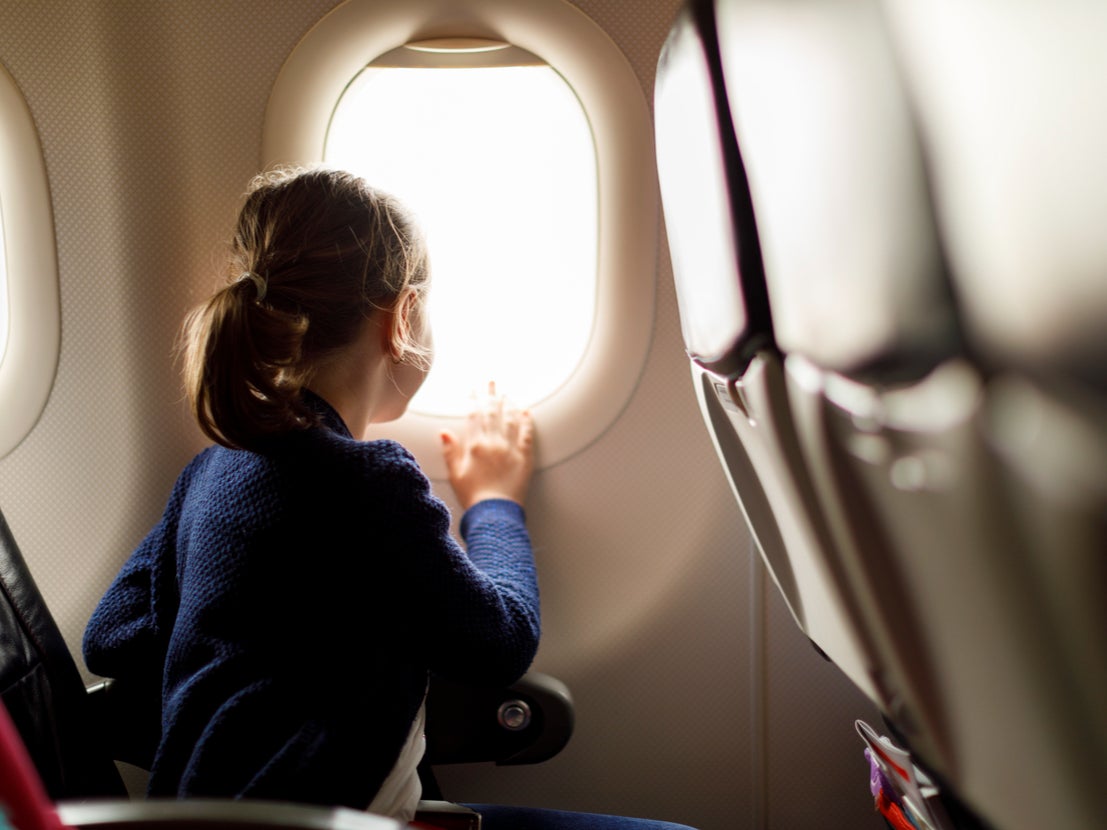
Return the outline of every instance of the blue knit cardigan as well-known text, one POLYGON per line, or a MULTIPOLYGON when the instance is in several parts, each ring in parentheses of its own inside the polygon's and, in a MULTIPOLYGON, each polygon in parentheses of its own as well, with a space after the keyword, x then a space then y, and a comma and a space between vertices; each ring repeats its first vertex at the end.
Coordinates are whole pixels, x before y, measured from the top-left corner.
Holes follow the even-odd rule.
POLYGON ((540 639, 537 579, 521 506, 495 499, 472 506, 460 521, 467 552, 450 536, 450 517, 412 456, 394 441, 355 441, 334 410, 312 395, 321 418, 319 427, 283 436, 263 454, 212 447, 200 453, 179 476, 163 516, 125 564, 90 619, 82 644, 86 663, 94 674, 156 684, 162 691, 162 734, 149 782, 149 795, 267 798, 366 808, 392 767, 424 695, 429 672, 464 681, 507 685, 526 672, 540 639))

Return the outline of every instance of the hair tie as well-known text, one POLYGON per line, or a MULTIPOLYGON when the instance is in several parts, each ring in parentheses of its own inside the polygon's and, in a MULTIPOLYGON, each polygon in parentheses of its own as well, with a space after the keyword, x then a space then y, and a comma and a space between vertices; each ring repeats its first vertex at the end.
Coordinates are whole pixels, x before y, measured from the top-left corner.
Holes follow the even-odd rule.
POLYGON ((264 300, 267 293, 267 280, 256 273, 252 271, 244 271, 239 276, 237 282, 242 282, 248 280, 254 283, 256 291, 256 299, 259 303, 264 300))

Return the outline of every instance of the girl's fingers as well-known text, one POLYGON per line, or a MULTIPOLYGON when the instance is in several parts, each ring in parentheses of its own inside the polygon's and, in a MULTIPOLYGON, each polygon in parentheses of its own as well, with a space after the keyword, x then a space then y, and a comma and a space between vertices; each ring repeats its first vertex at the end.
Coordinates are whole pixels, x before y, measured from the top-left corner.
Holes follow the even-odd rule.
POLYGON ((456 437, 451 431, 443 430, 440 434, 440 440, 443 450, 447 455, 451 455, 456 449, 457 441, 456 437))
POLYGON ((525 449, 529 449, 533 443, 534 433, 534 428, 533 419, 529 410, 525 410, 520 413, 520 418, 517 439, 519 445, 525 449))
POLYGON ((444 430, 440 435, 451 484, 462 506, 467 508, 478 500, 486 498, 506 498, 522 503, 533 471, 533 421, 529 411, 518 409, 499 394, 494 383, 488 383, 486 395, 473 394, 473 403, 463 431, 459 436, 444 430))
POLYGON ((514 410, 510 410, 505 416, 504 427, 504 433, 510 445, 517 443, 521 423, 518 411, 514 410))
POLYGON ((521 410, 510 403, 506 397, 498 392, 495 381, 488 381, 485 395, 475 391, 472 395, 473 405, 467 417, 466 439, 470 441, 479 440, 483 437, 502 437, 512 446, 528 447, 533 437, 533 424, 529 410, 521 410))
POLYGON ((483 395, 473 394, 474 406, 470 416, 470 424, 487 433, 503 433, 505 421, 505 400, 503 396, 498 394, 495 381, 489 381, 486 391, 483 395))
MULTIPOLYGON (((504 424, 504 401, 502 397, 494 396, 489 399, 488 404, 488 428, 494 432, 502 432, 504 424)), ((494 389, 494 384, 490 384, 490 389, 494 389)))

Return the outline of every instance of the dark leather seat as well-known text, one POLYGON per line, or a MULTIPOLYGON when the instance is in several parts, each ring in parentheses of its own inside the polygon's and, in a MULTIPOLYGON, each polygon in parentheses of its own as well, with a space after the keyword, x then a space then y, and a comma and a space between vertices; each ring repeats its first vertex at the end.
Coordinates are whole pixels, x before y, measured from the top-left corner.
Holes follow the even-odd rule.
POLYGON ((110 795, 124 796, 126 790, 109 753, 97 720, 91 717, 91 704, 76 664, 29 571, 5 518, 0 514, 0 696, 29 751, 50 796, 54 799, 74 799, 110 795))

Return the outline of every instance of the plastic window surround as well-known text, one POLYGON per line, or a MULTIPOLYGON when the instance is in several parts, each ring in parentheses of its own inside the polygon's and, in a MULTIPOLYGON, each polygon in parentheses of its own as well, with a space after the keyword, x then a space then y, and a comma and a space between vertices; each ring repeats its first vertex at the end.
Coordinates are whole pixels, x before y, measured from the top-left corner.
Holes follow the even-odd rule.
POLYGON ((6 317, 6 338, 0 350, 0 400, 4 401, 4 414, 0 421, 0 458, 9 454, 35 426, 45 406, 54 381, 60 346, 60 318, 58 277, 52 209, 44 160, 32 116, 14 80, 0 65, 0 233, 6 277, 0 310, 6 317))
MULTIPOLYGON (((575 454, 597 439, 619 416, 637 386, 649 349, 654 313, 659 215, 652 123, 642 88, 622 53, 602 30, 577 8, 561 0, 457 0, 446 6, 436 0, 347 0, 316 24, 297 45, 284 64, 270 96, 263 133, 262 166, 317 163, 322 159, 329 118, 346 85, 371 61, 405 44, 445 37, 468 37, 506 42, 539 56, 563 76, 578 96, 592 126, 596 146, 599 201, 599 229, 596 316, 589 346, 579 366, 559 391, 532 407, 541 438, 537 445, 537 466, 546 468, 575 454)), ((459 420, 410 412, 397 422, 381 426, 378 434, 398 439, 414 452, 431 478, 445 478, 437 437, 439 430, 459 420)))

